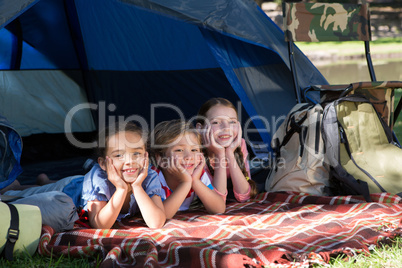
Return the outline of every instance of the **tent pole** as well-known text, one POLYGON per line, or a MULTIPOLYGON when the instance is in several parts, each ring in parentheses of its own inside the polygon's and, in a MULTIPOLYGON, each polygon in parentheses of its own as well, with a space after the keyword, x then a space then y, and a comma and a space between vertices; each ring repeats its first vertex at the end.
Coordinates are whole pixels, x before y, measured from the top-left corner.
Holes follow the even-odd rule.
POLYGON ((293 42, 294 41, 290 40, 287 42, 288 44, 289 58, 291 71, 292 75, 293 83, 296 96, 297 103, 301 103, 300 91, 299 86, 297 75, 295 62, 294 57, 294 53, 293 42))

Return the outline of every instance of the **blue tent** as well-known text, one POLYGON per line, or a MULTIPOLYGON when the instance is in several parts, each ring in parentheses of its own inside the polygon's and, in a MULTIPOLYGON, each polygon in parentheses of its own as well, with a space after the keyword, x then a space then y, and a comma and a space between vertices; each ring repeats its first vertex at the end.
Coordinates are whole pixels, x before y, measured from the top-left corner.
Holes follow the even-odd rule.
MULTIPOLYGON (((224 97, 239 105, 243 124, 249 124, 258 130, 259 139, 268 144, 278 121, 285 115, 296 102, 288 59, 287 48, 282 30, 251 0, 12 0, 0 0, 0 111, 23 137, 42 133, 89 132, 94 131, 107 121, 123 116, 147 125, 151 129, 157 122, 181 117, 190 118, 196 114, 201 104, 211 97, 224 97)), ((306 57, 297 50, 296 60, 301 87, 311 84, 325 84, 326 80, 306 57)))

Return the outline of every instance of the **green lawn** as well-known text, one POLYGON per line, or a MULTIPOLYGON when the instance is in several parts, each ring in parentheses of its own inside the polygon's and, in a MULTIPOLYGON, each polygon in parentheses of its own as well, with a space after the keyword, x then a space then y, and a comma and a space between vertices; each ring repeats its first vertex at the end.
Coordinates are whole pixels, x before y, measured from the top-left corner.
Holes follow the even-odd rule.
POLYGON ((393 268, 401 267, 402 261, 402 243, 401 238, 396 238, 393 244, 389 246, 385 245, 379 248, 375 248, 371 249, 369 255, 359 254, 347 259, 340 257, 341 258, 332 259, 329 266, 314 266, 317 267, 321 267, 344 268, 393 268))
POLYGON ((0 267, 15 268, 40 268, 44 267, 61 268, 68 268, 72 267, 81 268, 86 268, 99 267, 101 262, 100 260, 90 260, 86 258, 73 258, 69 256, 63 256, 54 258, 46 257, 42 257, 37 252, 34 256, 22 255, 16 258, 11 262, 4 259, 0 257, 0 267))

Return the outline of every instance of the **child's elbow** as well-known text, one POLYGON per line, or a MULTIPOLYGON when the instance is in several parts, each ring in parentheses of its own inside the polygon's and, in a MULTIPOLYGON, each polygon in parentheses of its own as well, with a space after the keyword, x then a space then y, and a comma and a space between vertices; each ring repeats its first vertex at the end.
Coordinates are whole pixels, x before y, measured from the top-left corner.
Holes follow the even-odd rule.
POLYGON ((151 224, 147 227, 155 229, 162 228, 164 226, 165 222, 161 223, 153 224, 151 224))
POLYGON ((225 212, 226 208, 227 207, 223 204, 224 205, 217 206, 213 208, 208 210, 208 213, 213 214, 220 214, 225 212))
POLYGON ((153 222, 149 224, 148 225, 149 228, 162 228, 166 222, 166 219, 164 219, 159 221, 153 222))
POLYGON ((224 206, 218 210, 217 214, 225 213, 226 207, 227 206, 224 206))

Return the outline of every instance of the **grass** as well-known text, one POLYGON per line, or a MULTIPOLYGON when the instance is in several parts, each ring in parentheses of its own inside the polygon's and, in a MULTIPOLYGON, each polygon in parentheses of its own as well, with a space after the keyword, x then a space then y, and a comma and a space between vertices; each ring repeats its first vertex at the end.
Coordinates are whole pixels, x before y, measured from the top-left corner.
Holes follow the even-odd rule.
MULTIPOLYGON (((380 247, 373 248, 370 250, 370 254, 357 254, 354 256, 346 259, 342 256, 335 258, 330 261, 329 267, 337 268, 370 268, 401 267, 402 259, 402 238, 398 237, 393 241, 392 245, 384 245, 380 247)), ((327 267, 329 266, 314 266, 317 267, 327 267)))
POLYGON ((14 259, 13 261, 8 261, 0 257, 0 267, 15 268, 30 268, 49 267, 68 268, 72 267, 81 268, 86 268, 99 267, 102 260, 90 260, 86 258, 75 258, 68 256, 61 256, 56 258, 52 257, 45 257, 41 256, 36 252, 32 257, 27 254, 22 254, 14 259))

